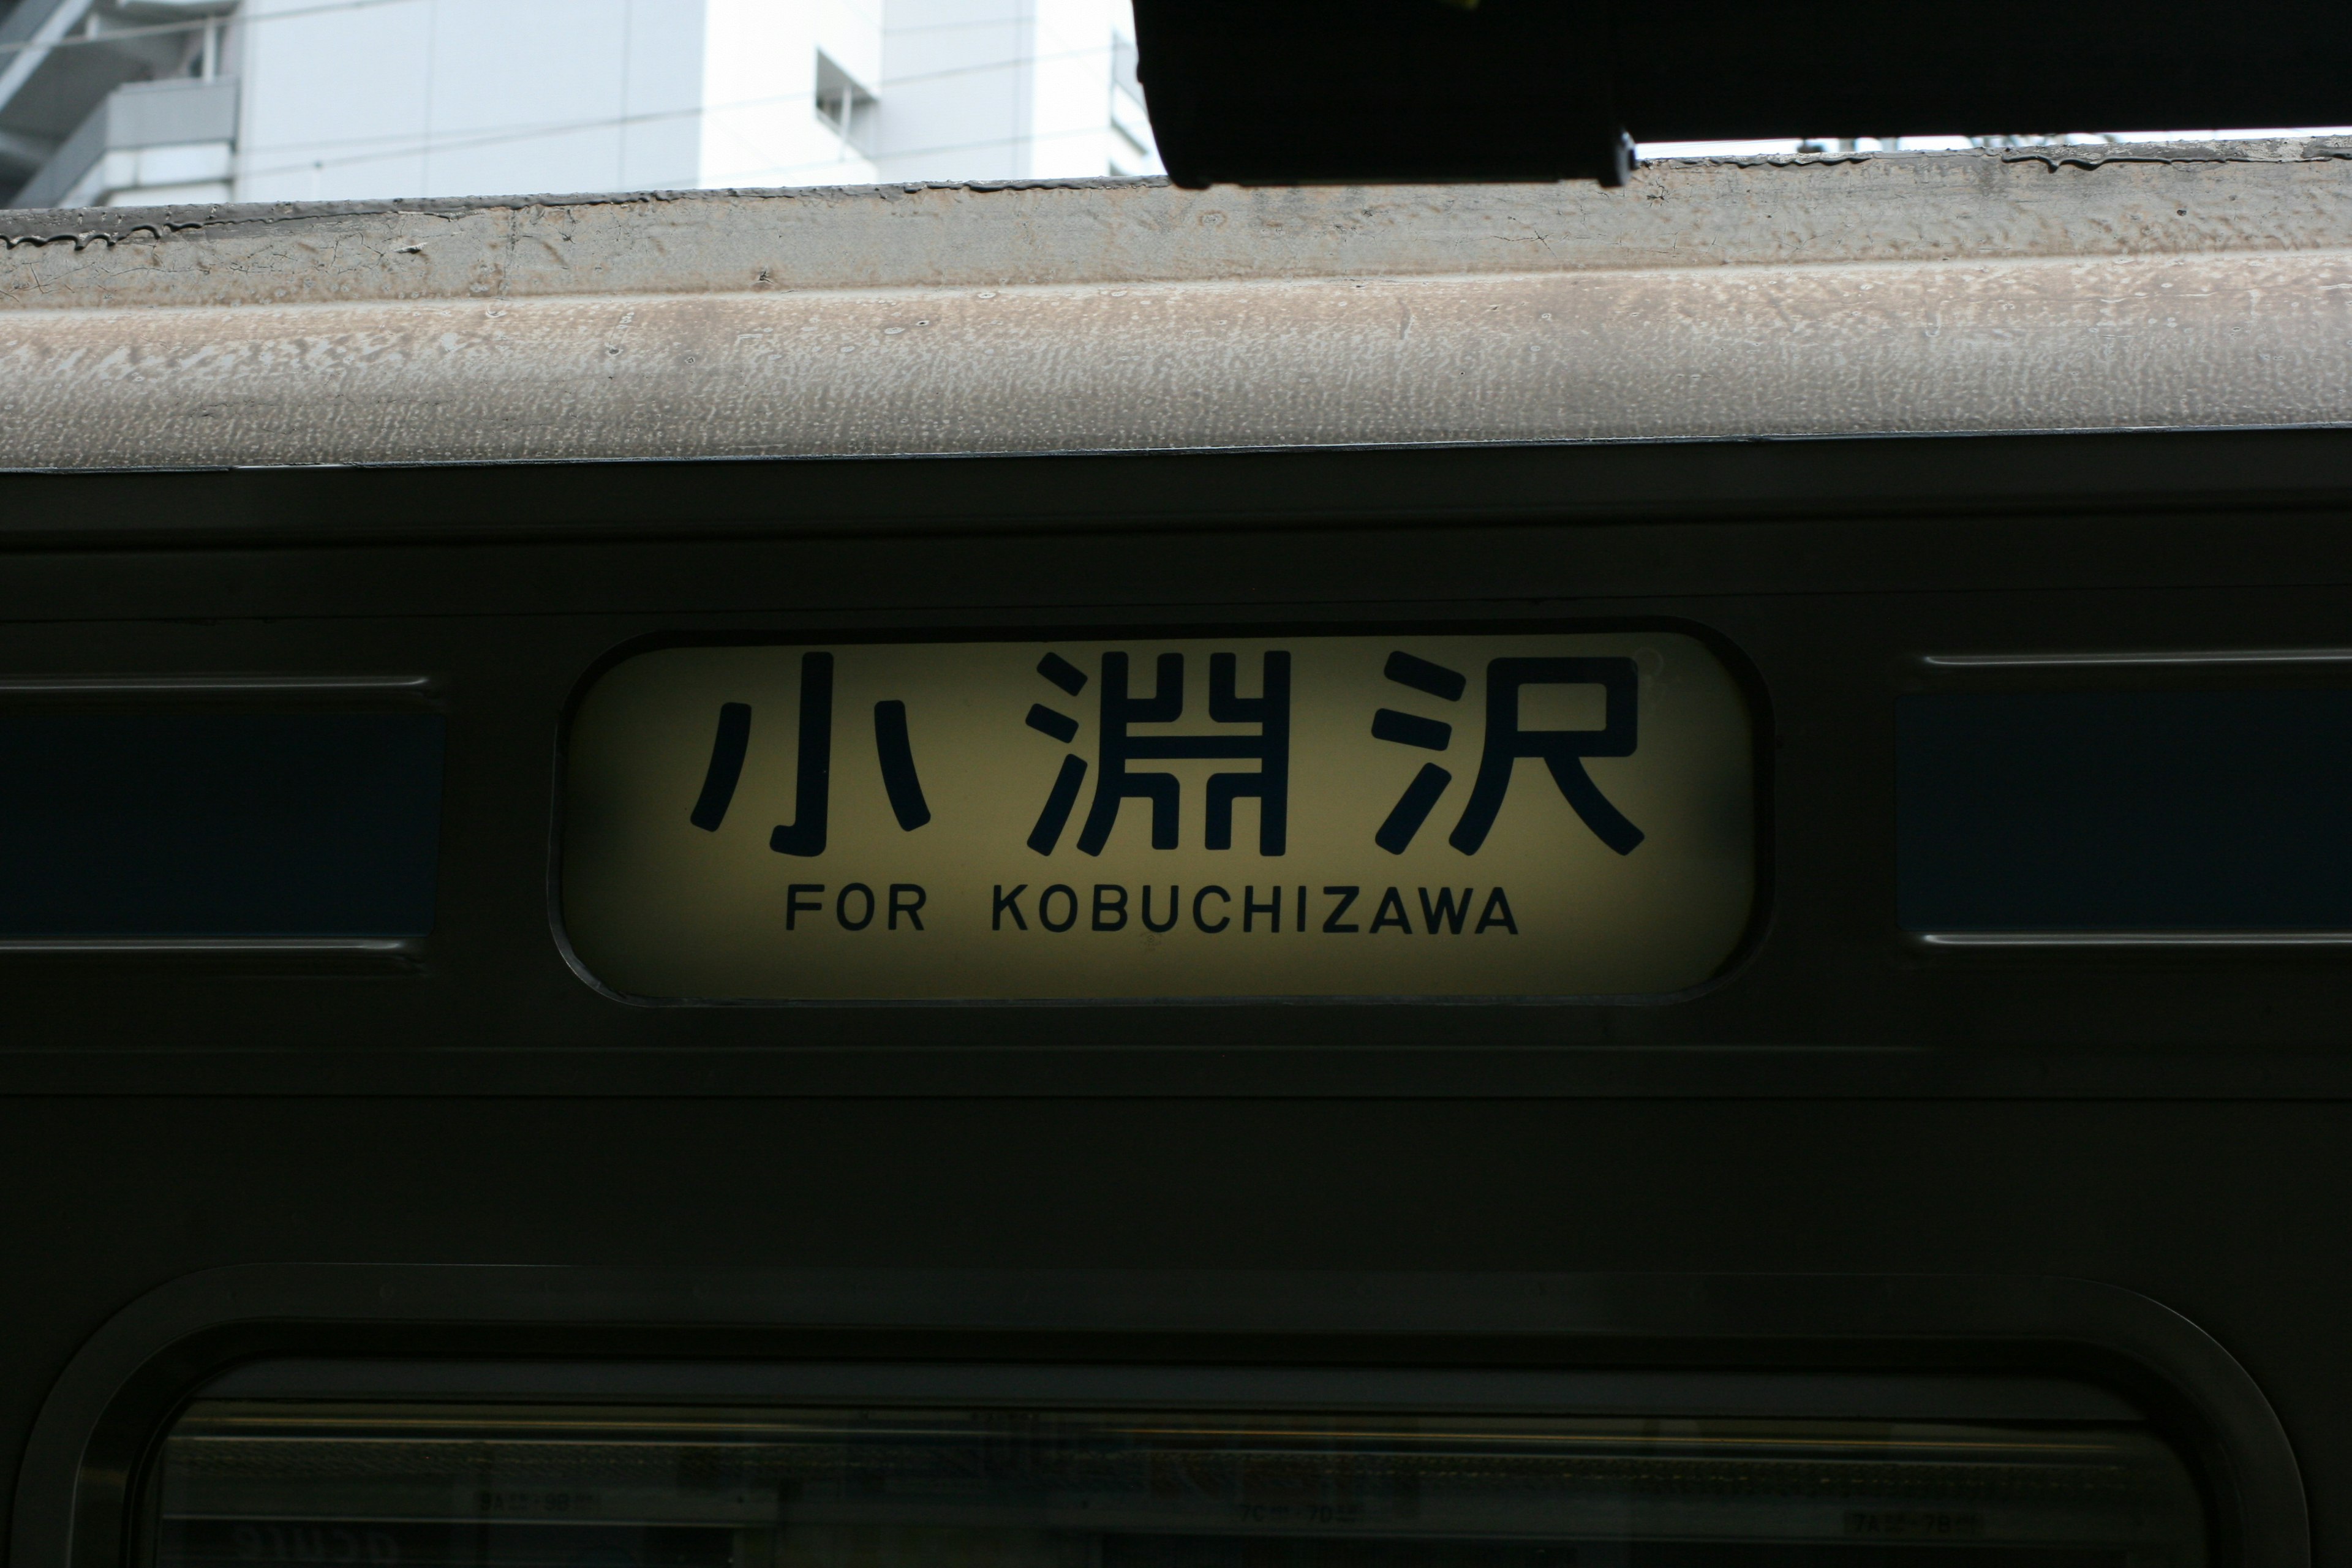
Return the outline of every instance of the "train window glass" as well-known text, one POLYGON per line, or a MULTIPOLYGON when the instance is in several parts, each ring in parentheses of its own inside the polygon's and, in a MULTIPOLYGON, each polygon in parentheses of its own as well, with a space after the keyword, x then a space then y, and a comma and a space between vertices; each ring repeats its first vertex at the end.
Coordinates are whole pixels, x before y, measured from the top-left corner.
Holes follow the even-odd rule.
POLYGON ((1899 1568, 2178 1568, 2204 1562, 2206 1531, 2194 1483, 2175 1453, 2136 1421, 1465 1413, 1132 1405, 1111 1408, 568 1400, 299 1400, 205 1397, 187 1408, 161 1447, 148 1563, 156 1568, 265 1563, 467 1565, 470 1568, 1776 1568, 1795 1563, 1899 1568))
POLYGON ((1726 658, 1696 634, 1644 630, 885 643, 662 647, 628 658, 596 679, 574 711, 567 743, 562 907, 566 938, 585 973, 623 994, 668 999, 1605 995, 1669 993, 1702 984, 1727 964, 1749 928, 1757 893, 1755 735, 1745 695, 1726 658))
POLYGON ((437 713, 215 712, 169 713, 17 712, 0 716, 0 938, 239 938, 425 935, 432 927, 446 722, 437 713))
POLYGON ((1898 919, 1909 931, 2352 930, 2352 809, 2347 809, 2343 781, 2352 776, 2352 690, 2305 689, 1921 693, 1898 699, 1898 919))

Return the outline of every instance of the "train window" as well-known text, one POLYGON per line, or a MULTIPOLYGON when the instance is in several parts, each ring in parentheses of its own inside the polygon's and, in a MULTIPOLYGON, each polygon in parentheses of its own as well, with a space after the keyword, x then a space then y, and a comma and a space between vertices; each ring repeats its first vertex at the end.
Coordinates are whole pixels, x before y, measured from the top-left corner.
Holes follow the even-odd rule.
POLYGON ((1705 1415, 1703 1396, 1596 1415, 1144 1403, 1074 1406, 658 1399, 640 1398, 199 1398, 168 1433, 152 1488, 152 1568, 276 1563, 535 1568, 1759 1568, 1812 1563, 1882 1568, 2182 1568, 2206 1560, 2198 1490, 2177 1456, 2144 1426, 2087 1390, 2069 1419, 2036 1419, 1979 1402, 1976 1415, 1857 1417, 1815 1399, 1807 1414, 1705 1415))
POLYGON ((1444 634, 1410 629, 1381 635, 677 647, 640 652, 602 673, 575 710, 567 748, 562 913, 572 949, 586 973, 624 994, 667 999, 1610 995, 1677 992, 1725 967, 1750 926, 1756 896, 1757 743, 1746 695, 1727 658, 1696 634, 1664 629, 1444 634))
POLYGON ((2347 810, 2343 781, 2352 774, 2352 689, 2210 689, 1963 692, 1907 695, 1898 700, 1899 920, 1908 931, 2186 931, 2352 930, 2352 811, 2347 810))
POLYGON ((0 715, 0 940, 200 938, 419 937, 432 929, 442 780, 445 719, 421 712, 17 712, 0 715))

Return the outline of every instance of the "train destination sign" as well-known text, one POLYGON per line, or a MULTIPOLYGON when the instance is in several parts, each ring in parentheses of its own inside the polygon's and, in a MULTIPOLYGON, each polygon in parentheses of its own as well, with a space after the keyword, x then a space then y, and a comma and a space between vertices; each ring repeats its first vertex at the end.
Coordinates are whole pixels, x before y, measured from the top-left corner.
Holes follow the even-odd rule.
POLYGON ((560 908, 573 954, 600 983, 627 996, 709 1000, 1595 995, 1672 992, 1712 976, 1739 943, 1755 894, 1755 784, 1750 717, 1738 682, 1703 641, 1677 632, 1255 637, 672 647, 625 658, 596 679, 574 712, 567 745, 560 908))

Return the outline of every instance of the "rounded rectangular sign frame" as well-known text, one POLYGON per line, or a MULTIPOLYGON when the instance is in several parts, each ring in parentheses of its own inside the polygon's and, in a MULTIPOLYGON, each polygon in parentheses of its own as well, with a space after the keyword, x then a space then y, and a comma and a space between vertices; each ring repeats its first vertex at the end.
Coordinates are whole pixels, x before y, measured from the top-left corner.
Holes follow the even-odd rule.
POLYGON ((564 737, 555 897, 560 932, 583 976, 622 998, 653 1003, 1504 999, 1662 996, 1705 984, 1741 950, 1760 896, 1760 715, 1734 655, 1688 626, 1517 627, 1319 633, 1137 634, 669 642, 625 649, 584 680, 564 737))

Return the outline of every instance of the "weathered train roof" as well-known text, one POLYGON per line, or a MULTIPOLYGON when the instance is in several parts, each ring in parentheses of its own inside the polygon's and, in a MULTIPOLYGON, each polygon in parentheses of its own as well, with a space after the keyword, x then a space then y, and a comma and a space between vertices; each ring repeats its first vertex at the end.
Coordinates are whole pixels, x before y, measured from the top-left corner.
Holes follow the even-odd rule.
POLYGON ((0 468, 1064 451, 1441 442, 1608 440, 2338 424, 2352 392, 2352 139, 2318 141, 1669 162, 1645 166, 1622 191, 1588 185, 1177 190, 1160 182, 1094 181, 0 214, 0 468))

